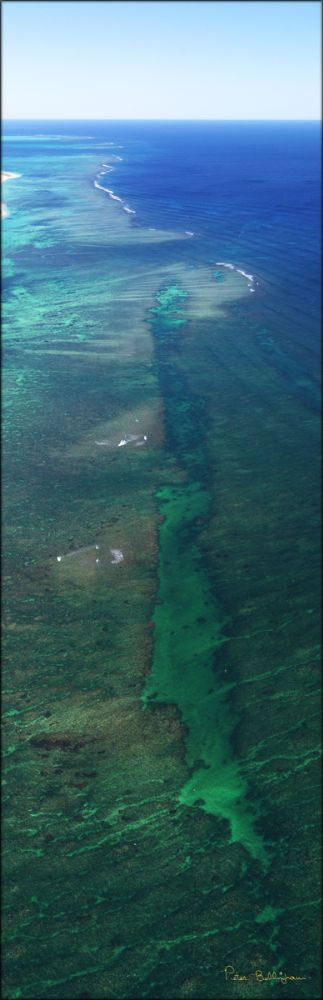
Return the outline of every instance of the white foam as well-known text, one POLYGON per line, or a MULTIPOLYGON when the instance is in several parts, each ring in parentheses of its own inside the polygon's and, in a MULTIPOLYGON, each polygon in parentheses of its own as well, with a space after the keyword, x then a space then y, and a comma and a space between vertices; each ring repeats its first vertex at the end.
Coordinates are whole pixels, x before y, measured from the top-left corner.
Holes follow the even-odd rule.
POLYGON ((111 559, 111 564, 114 565, 118 564, 124 561, 124 556, 121 550, 117 549, 110 549, 111 554, 113 557, 112 561, 111 559))
MULTIPOLYGON (((225 262, 216 262, 216 266, 221 266, 229 268, 231 270, 235 270, 247 279, 248 283, 248 287, 250 292, 254 292, 255 290, 252 284, 255 280, 253 275, 246 272, 242 269, 236 268, 233 264, 225 262)), ((258 282, 255 283, 258 284, 258 282)))
POLYGON ((137 437, 137 439, 135 443, 135 447, 140 447, 144 445, 147 440, 147 435, 142 436, 144 437, 139 436, 135 436, 137 437))
POLYGON ((1 171, 1 183, 4 183, 8 181, 8 180, 21 178, 23 176, 19 173, 12 172, 6 171, 1 171))
POLYGON ((187 235, 194 236, 194 232, 190 231, 185 231, 186 236, 187 235))
POLYGON ((244 270, 237 268, 237 272, 246 277, 249 281, 253 281, 254 279, 253 275, 246 273, 244 270))
POLYGON ((128 435, 123 439, 119 442, 118 447, 124 446, 130 443, 138 443, 142 444, 147 440, 147 436, 145 434, 144 436, 136 434, 132 434, 128 435))
POLYGON ((94 184, 94 186, 99 189, 102 190, 109 195, 112 200, 115 200, 122 203, 122 199, 118 196, 116 196, 112 190, 108 189, 101 185, 95 179, 94 184))
POLYGON ((133 210, 129 208, 126 206, 125 205, 123 210, 127 212, 128 213, 132 214, 136 214, 135 210, 133 210))
POLYGON ((83 557, 100 548, 97 544, 91 544, 93 545, 83 547, 79 549, 70 551, 66 553, 62 556, 61 555, 56 557, 57 561, 59 562, 72 559, 76 557, 83 557))
POLYGON ((116 196, 112 190, 109 190, 108 192, 112 200, 115 200, 121 203, 124 201, 118 196, 116 196))

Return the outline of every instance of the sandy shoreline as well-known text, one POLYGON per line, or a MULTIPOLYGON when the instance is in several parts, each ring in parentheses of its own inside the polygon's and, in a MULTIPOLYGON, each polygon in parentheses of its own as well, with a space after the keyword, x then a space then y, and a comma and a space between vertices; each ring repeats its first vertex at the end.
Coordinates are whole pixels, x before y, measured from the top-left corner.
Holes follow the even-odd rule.
MULTIPOLYGON (((6 171, 1 171, 1 184, 11 179, 16 179, 22 176, 18 173, 6 171)), ((2 201, 1 206, 1 218, 6 218, 9 214, 7 206, 2 201)))

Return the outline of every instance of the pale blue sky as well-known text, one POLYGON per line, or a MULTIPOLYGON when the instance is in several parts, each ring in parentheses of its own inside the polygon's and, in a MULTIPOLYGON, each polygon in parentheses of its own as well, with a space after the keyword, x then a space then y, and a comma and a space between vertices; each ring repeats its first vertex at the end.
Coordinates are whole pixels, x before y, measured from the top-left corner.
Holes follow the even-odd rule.
POLYGON ((321 3, 316 0, 278 2, 231 0, 220 2, 188 0, 155 2, 73 0, 28 1, 5 0, 2 6, 3 118, 110 119, 181 119, 213 118, 218 119, 303 119, 320 118, 321 3))

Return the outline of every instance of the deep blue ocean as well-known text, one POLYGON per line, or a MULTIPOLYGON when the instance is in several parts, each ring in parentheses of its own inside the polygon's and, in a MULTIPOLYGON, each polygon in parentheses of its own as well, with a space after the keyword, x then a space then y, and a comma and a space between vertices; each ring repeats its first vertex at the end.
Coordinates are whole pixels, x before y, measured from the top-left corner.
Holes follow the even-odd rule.
MULTIPOLYGON (((235 262, 247 271, 255 272, 266 284, 266 320, 287 356, 292 356, 293 345, 302 344, 305 370, 315 381, 319 375, 321 341, 319 333, 320 313, 321 223, 320 167, 321 127, 319 122, 62 122, 22 122, 5 123, 3 149, 3 167, 14 161, 18 170, 25 169, 29 157, 34 158, 34 145, 18 139, 8 142, 14 136, 78 136, 78 142, 59 142, 59 155, 87 159, 90 150, 108 142, 123 147, 123 155, 114 178, 115 191, 136 210, 136 224, 143 226, 195 231, 199 238, 197 254, 208 259, 215 251, 218 259, 235 262), (83 147, 81 140, 82 135, 88 137, 83 147)), ((57 154, 57 138, 54 143, 37 141, 37 153, 57 154)))

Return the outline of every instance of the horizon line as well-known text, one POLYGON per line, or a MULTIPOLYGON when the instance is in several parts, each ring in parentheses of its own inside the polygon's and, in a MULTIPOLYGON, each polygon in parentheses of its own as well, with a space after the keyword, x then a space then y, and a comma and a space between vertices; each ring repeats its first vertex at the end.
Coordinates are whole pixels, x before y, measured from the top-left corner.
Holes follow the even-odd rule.
POLYGON ((212 118, 207 116, 198 118, 99 118, 67 118, 53 117, 47 118, 39 117, 35 118, 3 117, 1 122, 18 121, 34 122, 39 121, 60 121, 73 122, 77 121, 92 122, 157 122, 161 121, 170 122, 202 122, 206 121, 223 122, 322 122, 321 117, 315 118, 212 118))

